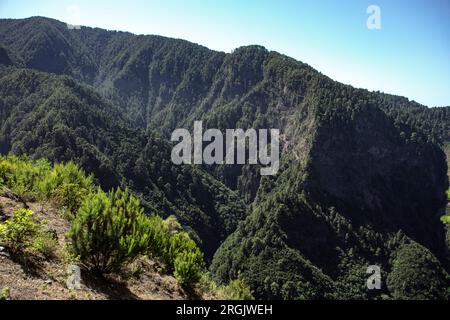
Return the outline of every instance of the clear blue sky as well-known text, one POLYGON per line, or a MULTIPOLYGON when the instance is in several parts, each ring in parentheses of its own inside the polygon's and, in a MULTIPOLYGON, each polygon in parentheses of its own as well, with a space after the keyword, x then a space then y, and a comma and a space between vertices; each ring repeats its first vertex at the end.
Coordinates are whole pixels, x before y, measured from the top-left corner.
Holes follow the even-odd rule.
POLYGON ((218 50, 228 52, 242 45, 259 44, 307 63, 335 80, 358 87, 401 95, 429 106, 450 105, 450 0, 350 0, 346 1, 328 0, 141 0, 116 1, 98 0, 0 0, 0 18, 22 18, 39 15, 70 22, 75 21, 66 8, 77 5, 80 11, 80 24, 115 30, 122 30, 140 34, 156 34, 185 39, 218 50), (369 16, 366 12, 367 7, 374 4, 381 8, 381 30, 369 30, 365 24, 369 16))

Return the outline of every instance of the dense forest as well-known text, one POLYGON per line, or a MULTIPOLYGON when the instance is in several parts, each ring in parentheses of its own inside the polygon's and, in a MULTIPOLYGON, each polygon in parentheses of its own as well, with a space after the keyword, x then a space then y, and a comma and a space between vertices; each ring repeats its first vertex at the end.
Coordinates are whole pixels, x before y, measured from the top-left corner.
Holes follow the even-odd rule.
POLYGON ((90 28, 70 29, 63 22, 41 17, 20 20, 0 19, 0 153, 26 155, 33 159, 46 158, 52 163, 73 161, 94 177, 104 190, 127 188, 137 197, 147 215, 174 216, 204 253, 207 266, 217 282, 225 283, 241 277, 250 287, 256 298, 273 299, 448 299, 450 262, 445 226, 439 218, 445 213, 448 185, 446 153, 450 142, 450 107, 429 108, 406 98, 356 88, 336 82, 303 63, 259 46, 240 47, 228 55, 186 41, 90 28), (281 166, 278 175, 262 178, 256 165, 179 166, 172 164, 170 134, 176 128, 192 129, 195 120, 202 120, 205 128, 278 128, 282 138, 281 166), (380 265, 382 272, 383 290, 367 290, 368 265, 380 265))

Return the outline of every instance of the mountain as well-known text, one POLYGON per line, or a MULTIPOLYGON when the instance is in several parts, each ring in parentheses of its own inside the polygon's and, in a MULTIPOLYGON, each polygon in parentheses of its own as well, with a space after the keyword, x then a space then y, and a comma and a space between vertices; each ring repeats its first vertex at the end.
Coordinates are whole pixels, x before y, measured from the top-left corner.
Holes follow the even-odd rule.
MULTIPOLYGON (((445 160, 440 149, 430 144, 405 139, 402 131, 378 108, 367 105, 348 110, 341 106, 333 107, 325 101, 317 103, 318 109, 310 121, 314 123, 311 141, 306 150, 308 158, 301 161, 294 161, 279 176, 262 182, 253 211, 219 249, 214 258, 211 269, 218 279, 223 281, 240 273, 246 279, 259 298, 308 299, 336 298, 341 299, 368 299, 373 293, 367 290, 365 281, 367 266, 380 265, 385 279, 404 271, 395 269, 395 257, 406 247, 415 247, 408 261, 416 261, 430 249, 447 265, 444 228, 440 225, 439 216, 446 199, 442 193, 448 186, 445 160)), ((388 295, 401 287, 399 297, 418 297, 417 292, 427 297, 446 298, 447 279, 438 260, 434 257, 416 264, 409 278, 393 281, 382 291, 388 295)), ((319 90, 328 99, 326 87, 319 90)), ((405 268, 406 262, 401 261, 398 268, 405 268)))
POLYGON ((147 210, 164 215, 175 214, 205 251, 217 280, 225 282, 240 276, 250 285, 258 298, 380 298, 380 292, 367 291, 366 270, 369 265, 379 265, 383 273, 383 297, 402 298, 446 298, 449 264, 444 227, 439 220, 445 207, 448 184, 446 156, 443 150, 450 142, 450 107, 430 108, 404 98, 355 88, 336 82, 303 63, 259 46, 240 47, 228 55, 182 40, 89 28, 69 29, 63 22, 41 17, 20 20, 0 19, 0 129, 1 153, 27 154, 35 158, 46 157, 53 161, 73 160, 95 176, 105 189, 119 185, 128 187, 140 196, 147 210), (170 133, 176 128, 192 129, 195 120, 202 120, 205 128, 280 129, 282 142, 281 169, 277 176, 260 178, 257 165, 177 166, 170 162, 170 133), (413 268, 407 261, 418 261, 413 268), (410 274, 407 280, 397 275, 410 274))
POLYGON ((131 187, 137 193, 141 195, 142 204, 151 212, 157 212, 164 216, 175 214, 183 224, 191 228, 191 235, 200 242, 207 256, 211 256, 222 240, 232 231, 245 213, 245 205, 233 192, 209 175, 195 168, 174 166, 170 161, 170 149, 168 143, 155 135, 145 133, 142 129, 129 127, 122 113, 106 101, 90 87, 79 83, 69 77, 51 75, 27 69, 8 68, 0 71, 1 141, 1 153, 25 154, 38 158, 47 158, 52 161, 62 162, 72 160, 76 162, 89 172, 93 173, 106 190, 122 185, 131 187))

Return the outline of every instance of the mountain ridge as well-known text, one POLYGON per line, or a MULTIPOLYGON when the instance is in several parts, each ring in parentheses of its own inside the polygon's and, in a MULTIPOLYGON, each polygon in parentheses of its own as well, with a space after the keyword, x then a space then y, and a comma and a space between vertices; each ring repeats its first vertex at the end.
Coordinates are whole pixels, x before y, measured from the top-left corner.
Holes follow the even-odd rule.
MULTIPOLYGON (((380 298, 365 288, 365 267, 378 262, 390 281, 380 294, 389 297, 408 297, 427 287, 427 283, 408 279, 413 290, 406 292, 399 288, 398 268, 405 265, 397 260, 418 256, 432 257, 412 272, 427 272, 426 263, 448 270, 448 250, 445 244, 445 231, 439 220, 446 201, 445 192, 448 188, 447 165, 443 148, 450 140, 450 108, 428 108, 406 98, 360 89, 334 81, 304 63, 258 46, 245 46, 226 54, 181 40, 88 28, 69 31, 64 23, 45 18, 0 21, 0 43, 13 65, 0 67, 2 153, 28 153, 32 156, 51 155, 51 161, 74 160, 94 175, 108 188, 107 178, 116 177, 114 183, 129 187, 140 196, 147 209, 177 216, 182 224, 193 229, 193 238, 202 244, 217 280, 225 282, 242 275, 255 292, 256 298, 380 298), (194 120, 202 120, 206 128, 278 128, 281 132, 282 148, 280 173, 276 176, 261 178, 255 165, 229 166, 177 167, 170 163, 168 139, 172 130, 179 127, 191 128, 194 120), (34 84, 44 77, 57 83, 63 79, 72 84, 62 87, 61 98, 55 100, 50 86, 44 93, 34 84), (66 112, 64 117, 56 117, 53 126, 39 124, 50 114, 57 115, 66 112), (52 131, 63 123, 74 132, 61 130, 59 137, 52 138, 52 131), (92 117, 97 113, 100 121, 76 120, 82 115, 81 109, 92 117), (125 128, 116 132, 113 125, 118 123, 125 128), (20 122, 15 135, 11 123, 20 122), (88 143, 80 143, 76 137, 82 135, 88 143), (10 119, 9 110, 14 110, 14 117, 10 119), (36 106, 39 97, 45 102, 36 106)), ((446 297, 442 287, 434 296, 446 297)))

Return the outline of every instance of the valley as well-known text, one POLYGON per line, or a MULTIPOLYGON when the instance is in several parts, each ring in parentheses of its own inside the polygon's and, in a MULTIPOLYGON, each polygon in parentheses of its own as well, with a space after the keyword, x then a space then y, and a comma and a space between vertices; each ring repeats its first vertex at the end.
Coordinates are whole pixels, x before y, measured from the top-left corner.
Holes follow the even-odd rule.
POLYGON ((335 81, 302 62, 257 45, 238 48, 231 53, 219 52, 182 40, 89 28, 68 29, 65 23, 44 17, 26 19, 0 19, 0 154, 26 155, 35 160, 44 158, 53 163, 75 162, 106 191, 116 188, 128 188, 139 200, 146 214, 167 218, 173 215, 204 254, 208 271, 217 283, 225 285, 239 277, 248 285, 257 299, 448 299, 450 265, 447 227, 440 219, 447 202, 450 131, 450 107, 430 108, 403 97, 353 88, 335 81), (263 165, 216 163, 176 165, 171 161, 172 147, 171 134, 176 129, 191 129, 200 120, 205 133, 207 129, 280 130, 279 166, 274 175, 260 175, 263 165), (379 265, 385 280, 381 290, 371 291, 366 288, 366 270, 369 265, 379 265))

